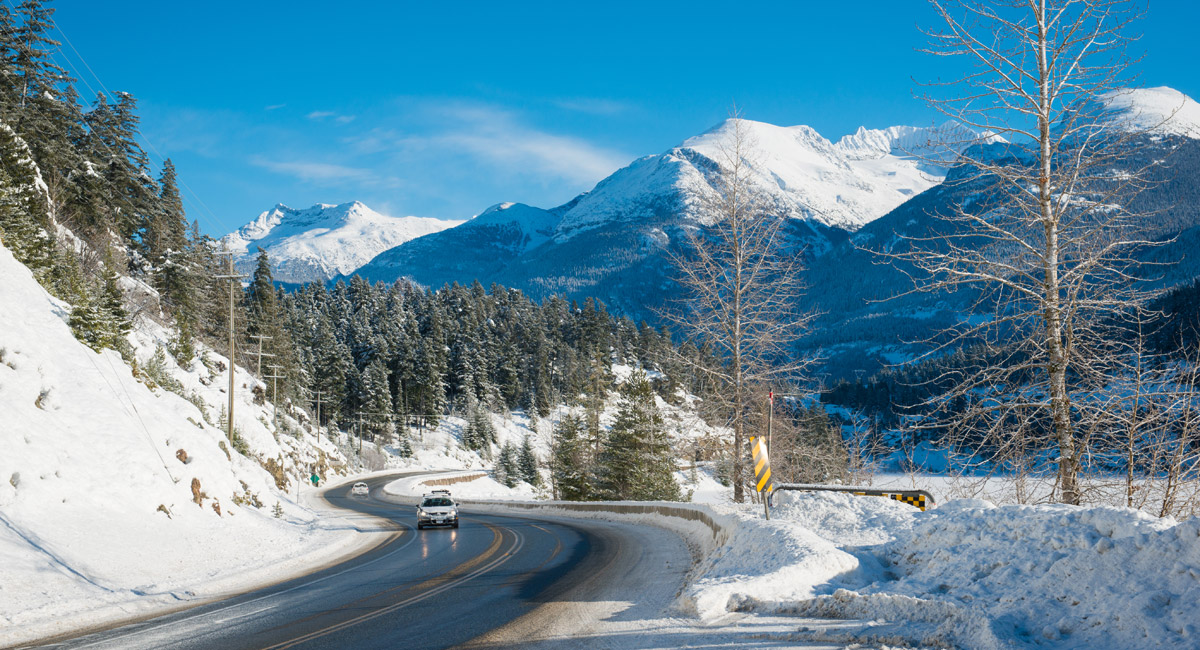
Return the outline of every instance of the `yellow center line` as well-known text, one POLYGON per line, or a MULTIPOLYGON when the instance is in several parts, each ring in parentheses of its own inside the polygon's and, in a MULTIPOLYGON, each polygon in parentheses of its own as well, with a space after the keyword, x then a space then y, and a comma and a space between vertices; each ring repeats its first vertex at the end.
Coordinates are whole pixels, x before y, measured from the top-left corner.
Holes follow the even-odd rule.
MULTIPOLYGON (((514 540, 507 552, 483 566, 478 566, 495 555, 502 544, 502 534, 497 527, 484 523, 493 533, 493 541, 487 550, 449 572, 426 581, 412 588, 418 590, 428 587, 426 591, 403 600, 367 613, 326 627, 277 645, 269 646, 263 650, 282 650, 382 616, 414 603, 421 601, 466 582, 503 564, 520 549, 524 542, 522 537, 514 531, 514 540)), ((391 589, 354 602, 359 602, 396 589, 391 589)))

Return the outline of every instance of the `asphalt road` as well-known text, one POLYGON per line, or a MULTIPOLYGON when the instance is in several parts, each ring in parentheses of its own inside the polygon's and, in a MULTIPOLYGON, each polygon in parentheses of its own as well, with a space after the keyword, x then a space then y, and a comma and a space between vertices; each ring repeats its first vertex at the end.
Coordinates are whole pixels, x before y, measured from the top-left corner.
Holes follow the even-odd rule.
POLYGON ((228 648, 399 648, 500 647, 604 645, 601 619, 638 618, 668 608, 681 586, 689 561, 687 549, 675 535, 638 526, 576 520, 505 516, 460 508, 460 529, 415 529, 415 507, 386 502, 378 498, 382 487, 396 476, 371 479, 371 497, 350 496, 348 485, 326 493, 331 504, 388 520, 397 530, 385 543, 359 556, 315 573, 219 602, 59 642, 53 648, 228 648))

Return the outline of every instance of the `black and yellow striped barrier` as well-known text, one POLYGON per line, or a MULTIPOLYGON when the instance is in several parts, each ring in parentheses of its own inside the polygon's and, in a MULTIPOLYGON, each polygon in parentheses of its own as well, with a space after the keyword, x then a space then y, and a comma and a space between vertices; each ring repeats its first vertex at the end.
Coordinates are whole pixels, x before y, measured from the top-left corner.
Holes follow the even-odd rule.
POLYGON ((754 465, 755 484, 757 492, 770 494, 774 488, 774 481, 772 477, 766 442, 762 436, 751 437, 752 455, 752 461, 754 465))
POLYGON ((861 487, 799 484, 782 483, 774 485, 774 489, 780 491, 790 490, 795 491, 824 491, 843 492, 863 496, 880 496, 887 497, 918 508, 923 511, 936 505, 935 499, 931 493, 923 490, 885 490, 861 487))

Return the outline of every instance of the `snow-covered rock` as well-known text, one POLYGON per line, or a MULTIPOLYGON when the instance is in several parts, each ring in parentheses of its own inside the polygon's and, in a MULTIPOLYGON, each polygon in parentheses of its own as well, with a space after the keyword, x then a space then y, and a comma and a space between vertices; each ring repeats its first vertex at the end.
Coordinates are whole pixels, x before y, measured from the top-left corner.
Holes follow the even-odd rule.
POLYGON ((289 282, 324 281, 340 274, 349 274, 380 253, 415 238, 456 226, 462 222, 408 216, 400 218, 383 215, 356 201, 338 205, 319 204, 303 210, 292 209, 282 204, 262 213, 253 221, 222 239, 222 243, 236 254, 235 266, 244 273, 253 269, 258 248, 264 249, 271 258, 274 279, 289 282))

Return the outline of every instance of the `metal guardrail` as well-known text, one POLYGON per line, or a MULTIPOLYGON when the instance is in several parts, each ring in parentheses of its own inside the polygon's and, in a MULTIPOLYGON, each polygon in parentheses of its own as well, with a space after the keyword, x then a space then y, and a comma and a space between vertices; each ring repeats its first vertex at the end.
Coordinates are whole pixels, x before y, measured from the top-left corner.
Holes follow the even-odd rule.
POLYGON ((774 487, 775 491, 822 491, 841 492, 864 496, 880 496, 887 497, 918 508, 923 511, 936 506, 936 500, 930 492, 923 490, 888 490, 872 488, 851 486, 839 486, 808 484, 777 483, 774 487))
POLYGON ((487 477, 488 473, 482 472, 468 473, 440 478, 433 478, 419 482, 418 485, 435 486, 448 486, 472 481, 487 477))
POLYGON ((488 506, 521 510, 552 510, 568 512, 604 512, 618 514, 653 514, 698 522, 710 529, 714 540, 720 539, 723 528, 710 513, 701 508, 692 507, 688 504, 672 505, 660 503, 571 502, 559 501, 531 502, 483 500, 466 498, 459 500, 459 504, 488 506))

